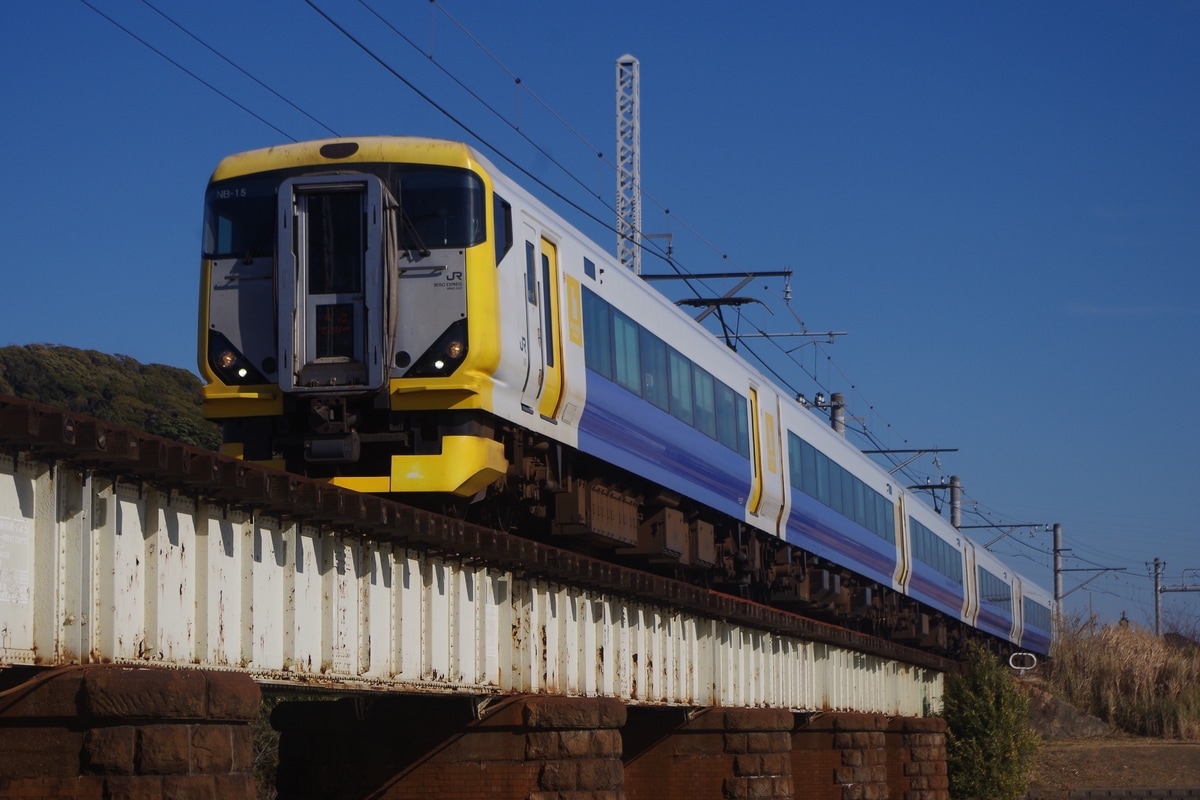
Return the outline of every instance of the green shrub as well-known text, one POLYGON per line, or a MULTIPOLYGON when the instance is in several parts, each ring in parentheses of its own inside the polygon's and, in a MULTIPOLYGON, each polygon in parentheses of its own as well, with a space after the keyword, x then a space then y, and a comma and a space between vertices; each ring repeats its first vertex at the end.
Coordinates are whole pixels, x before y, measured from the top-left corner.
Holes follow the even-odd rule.
POLYGON ((980 645, 971 644, 964 673, 946 678, 943 715, 947 723, 947 763, 952 797, 964 800, 1017 800, 1026 794, 1028 775, 1039 740, 1028 724, 1028 699, 1015 683, 1006 666, 980 645))

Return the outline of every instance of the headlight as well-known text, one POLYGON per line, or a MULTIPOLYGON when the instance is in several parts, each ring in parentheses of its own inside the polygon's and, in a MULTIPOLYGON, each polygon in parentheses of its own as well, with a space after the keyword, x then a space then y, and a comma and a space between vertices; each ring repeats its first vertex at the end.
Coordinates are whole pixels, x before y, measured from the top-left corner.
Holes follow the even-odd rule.
POLYGON ((467 330, 466 319, 460 319, 449 326, 433 345, 424 353, 404 375, 404 377, 442 377, 452 374, 463 361, 468 351, 467 330))
POLYGON ((242 385, 263 384, 268 382, 261 373, 232 344, 223 334, 210 330, 208 337, 208 361, 211 368, 225 385, 242 385))

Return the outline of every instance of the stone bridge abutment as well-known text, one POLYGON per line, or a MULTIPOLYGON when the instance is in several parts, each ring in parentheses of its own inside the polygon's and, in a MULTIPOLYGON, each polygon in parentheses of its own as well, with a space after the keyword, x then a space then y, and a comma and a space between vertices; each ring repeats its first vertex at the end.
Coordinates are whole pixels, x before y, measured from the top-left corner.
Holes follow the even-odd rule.
MULTIPOLYGON (((382 695, 358 694, 331 700, 309 697, 282 700, 270 719, 279 736, 279 798, 395 798, 531 800, 677 800, 763 798, 818 800, 947 800, 944 724, 940 719, 833 713, 812 714, 760 708, 688 708, 630 705, 616 699, 548 696, 382 695)), ((98 800, 256 798, 254 722, 260 713, 261 691, 250 676, 236 672, 98 665, 52 669, 0 694, 0 800, 53 797, 98 800)))

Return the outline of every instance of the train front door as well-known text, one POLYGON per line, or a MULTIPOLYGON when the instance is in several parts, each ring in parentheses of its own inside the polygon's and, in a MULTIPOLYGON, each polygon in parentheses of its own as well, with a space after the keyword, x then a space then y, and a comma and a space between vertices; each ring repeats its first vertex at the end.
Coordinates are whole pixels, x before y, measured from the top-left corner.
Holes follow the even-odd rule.
POLYGON ((382 270, 382 188, 376 178, 348 179, 344 175, 285 180, 279 192, 278 303, 280 386, 286 391, 338 391, 379 388, 384 381, 382 270))

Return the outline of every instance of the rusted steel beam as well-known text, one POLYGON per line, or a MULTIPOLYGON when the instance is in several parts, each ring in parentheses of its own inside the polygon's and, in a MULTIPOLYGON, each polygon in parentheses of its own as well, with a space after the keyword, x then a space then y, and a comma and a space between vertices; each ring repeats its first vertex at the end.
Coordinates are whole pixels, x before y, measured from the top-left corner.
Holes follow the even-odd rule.
POLYGON ((70 412, 0 394, 0 449, 23 451, 38 459, 67 461, 110 470, 116 475, 148 478, 163 483, 163 488, 198 494, 249 512, 259 511, 320 526, 331 526, 367 537, 563 583, 594 587, 620 595, 650 600, 719 619, 846 647, 941 671, 953 670, 955 662, 937 655, 676 580, 453 519, 384 498, 363 495, 316 480, 291 475, 70 412))

